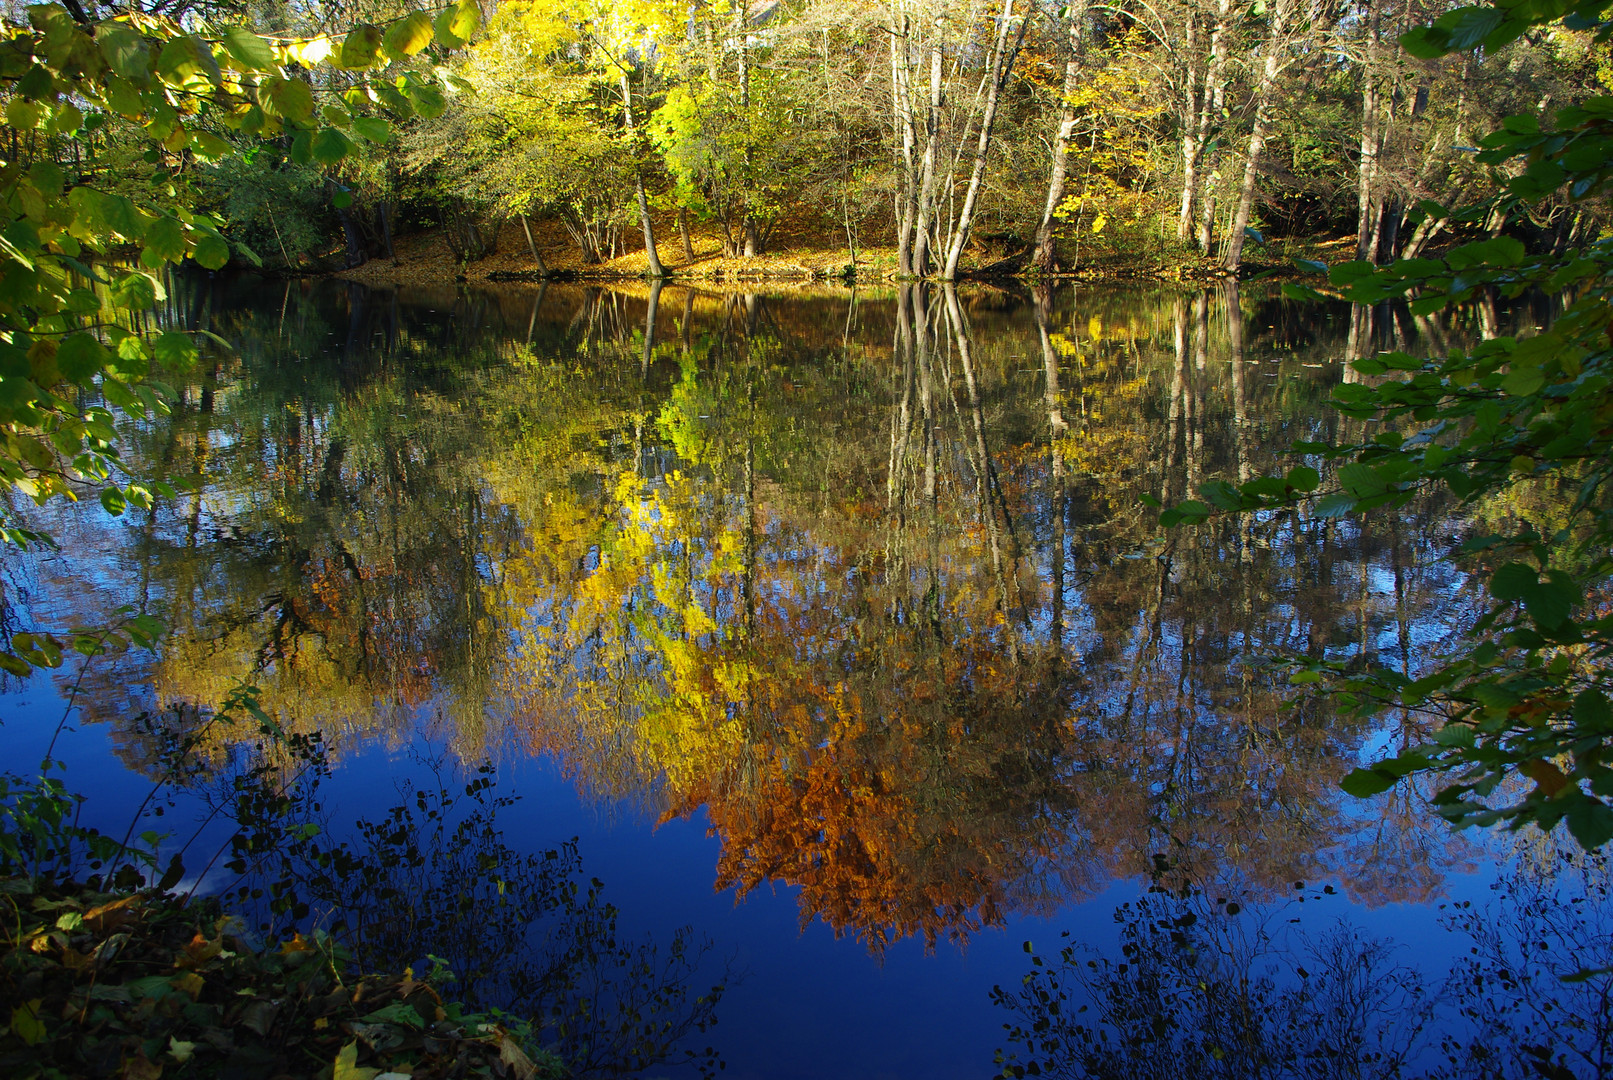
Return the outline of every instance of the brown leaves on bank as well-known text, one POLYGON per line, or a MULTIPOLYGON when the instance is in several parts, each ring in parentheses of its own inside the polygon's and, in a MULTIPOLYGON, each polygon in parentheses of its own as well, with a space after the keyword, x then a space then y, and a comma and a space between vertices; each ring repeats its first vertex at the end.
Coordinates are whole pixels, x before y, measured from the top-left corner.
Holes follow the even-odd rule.
POLYGON ((0 1075, 13 1078, 118 1077, 129 1080, 221 1076, 268 1080, 307 1077, 334 1080, 394 1080, 398 1078, 512 1077, 523 1080, 560 1073, 552 1059, 536 1065, 502 1024, 466 1012, 412 974, 350 977, 342 971, 342 951, 323 934, 261 947, 246 939, 238 923, 209 902, 183 903, 160 894, 108 895, 77 886, 50 887, 12 877, 0 881, 0 1040, 0 1075))

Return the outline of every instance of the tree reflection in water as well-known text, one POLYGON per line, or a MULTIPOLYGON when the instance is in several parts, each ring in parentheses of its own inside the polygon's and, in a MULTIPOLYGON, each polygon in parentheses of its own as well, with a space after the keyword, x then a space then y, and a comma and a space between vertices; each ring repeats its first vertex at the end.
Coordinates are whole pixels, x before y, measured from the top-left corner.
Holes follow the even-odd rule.
MULTIPOLYGON (((1243 880, 1274 896, 1295 880, 1335 879, 1365 903, 1428 899, 1472 851, 1422 811, 1419 793, 1356 805, 1335 788, 1369 738, 1417 739, 1422 719, 1396 716, 1385 732, 1345 720, 1260 659, 1279 653, 1378 658, 1411 669, 1463 620, 1465 583, 1440 560, 1458 530, 1429 500, 1358 522, 1294 514, 1214 520, 1161 537, 1141 497, 1180 498, 1204 481, 1259 474, 1296 438, 1358 437, 1325 403, 1347 343, 1404 330, 1391 312, 1316 311, 1234 283, 1202 294, 1150 291, 1017 294, 908 287, 877 296, 819 293, 794 298, 551 287, 541 292, 381 291, 284 282, 271 303, 238 294, 180 306, 241 347, 184 383, 174 418, 133 431, 135 457, 176 473, 206 470, 206 488, 127 527, 53 524, 92 564, 47 563, 38 571, 65 624, 125 600, 159 611, 175 631, 157 659, 131 654, 92 671, 94 700, 133 765, 153 756, 128 713, 210 704, 244 681, 287 731, 322 732, 335 753, 375 740, 405 745, 428 715, 462 761, 508 752, 551 754, 585 795, 633 800, 661 819, 704 812, 722 841, 718 887, 798 886, 801 913, 882 951, 898 940, 959 941, 1016 913, 1044 913, 1169 860, 1179 881, 1243 880)), ((1454 348, 1480 332, 1478 315, 1460 313, 1436 330, 1454 348)))
POLYGON ((1613 1072, 1613 879, 1607 855, 1557 849, 1544 842, 1519 856, 1487 905, 1462 902, 1447 908, 1442 923, 1466 948, 1443 979, 1418 969, 1416 953, 1403 944, 1367 936, 1326 911, 1326 892, 1301 893, 1289 901, 1246 904, 1194 889, 1177 892, 1158 888, 1114 913, 1121 930, 1118 957, 1072 942, 1048 958, 1032 953, 1032 968, 1019 987, 993 989, 993 1001, 1012 1015, 1004 1027, 1012 1046, 996 1055, 1004 1076, 1175 1080, 1181 1077, 1257 1078, 1485 1080, 1603 1078, 1613 1072))
POLYGON ((227 866, 238 878, 228 891, 237 911, 256 912, 271 937, 320 927, 348 949, 360 973, 433 972, 452 981, 445 994, 478 1010, 498 1010, 531 1030, 531 1038, 559 1059, 565 1075, 581 1078, 633 1075, 660 1063, 688 1063, 708 1078, 724 1067, 715 1049, 688 1046, 715 1024, 722 995, 739 977, 730 965, 713 976, 713 943, 683 926, 668 941, 630 940, 617 931, 617 909, 604 899, 603 882, 585 877, 575 839, 545 851, 518 850, 507 843, 498 816, 517 799, 497 792, 491 765, 464 775, 440 758, 422 760, 424 780, 399 784, 400 801, 380 816, 334 832, 320 812, 320 781, 329 774, 320 745, 292 739, 290 760, 239 757, 211 782, 212 791, 238 824, 227 866))

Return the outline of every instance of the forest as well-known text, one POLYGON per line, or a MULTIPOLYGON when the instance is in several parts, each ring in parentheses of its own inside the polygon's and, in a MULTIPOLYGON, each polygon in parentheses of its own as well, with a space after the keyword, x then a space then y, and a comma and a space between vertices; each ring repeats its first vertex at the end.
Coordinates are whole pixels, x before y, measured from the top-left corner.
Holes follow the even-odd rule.
MULTIPOLYGON (((0 901, 20 914, 0 943, 0 1073, 18 1062, 92 1074, 376 1075, 400 1045, 410 1067, 615 1075, 677 1054, 714 1069, 715 1050, 687 1045, 738 981, 692 927, 624 921, 554 818, 522 836, 555 846, 518 852, 495 824, 515 803, 493 774, 549 770, 541 812, 601 804, 685 844, 677 859, 601 844, 632 903, 675 909, 679 889, 733 904, 725 928, 781 899, 797 946, 812 926, 879 963, 989 948, 1026 921, 1085 917, 1109 888, 1148 888, 1112 941, 1198 993, 1188 976, 1229 919, 1332 896, 1428 920, 1474 866, 1604 882, 1542 909, 1587 944, 1516 968, 1550 978, 1539 1000, 1608 1000, 1613 938, 1579 900, 1606 894, 1613 832, 1613 25, 1606 0, 1508 0, 1493 7, 1367 1, 456 2, 440 6, 75 0, 8 8, 0 35, 0 695, 37 772, 0 772, 0 901), (115 973, 132 888, 187 889, 208 902, 162 914, 115 973), (214 973, 297 1002, 276 1025, 214 973), (381 816, 333 827, 320 784, 381 816), (787 296, 761 278, 818 277, 787 296)), ((991 999, 1025 1021, 1010 1037, 1064 1068, 1082 1024, 1047 1018, 1063 987, 1082 982, 1118 1009, 1102 1022, 1120 1030, 1130 967, 1099 989, 1078 949, 991 999)), ((1613 1056, 1613 1015, 1594 1003, 1536 1073, 1584 1045, 1613 1056)), ((1228 968, 1213 983, 1246 1016, 1305 968, 1266 985, 1228 968)), ((1514 992, 1509 944, 1465 970, 1476 998, 1514 992)), ((1488 932, 1482 908, 1436 916, 1470 936, 1488 932)), ((1274 1054, 1310 1020, 1244 1040, 1274 1054)), ((1221 1060, 1194 1032, 1152 1036, 1221 1060)))
MULTIPOLYGON (((198 206, 219 215, 235 260, 302 269, 354 267, 371 259, 396 260, 403 235, 439 229, 447 249, 441 276, 504 247, 534 276, 561 270, 649 274, 779 268, 832 272, 952 280, 967 274, 1236 272, 1250 256, 1267 267, 1316 250, 1382 263, 1502 231, 1559 252, 1599 231, 1600 203, 1553 196, 1522 211, 1469 222, 1455 212, 1497 193, 1510 174, 1478 160, 1478 142, 1507 116, 1547 117, 1613 86, 1608 49, 1591 31, 1555 26, 1491 47, 1428 57, 1401 37, 1439 12, 1394 0, 1170 0, 1116 4, 965 0, 738 2, 523 0, 456 12, 464 39, 395 3, 237 4, 156 2, 150 14, 199 33, 245 23, 260 41, 325 41, 286 71, 311 91, 288 96, 292 118, 311 130, 271 132, 199 115, 192 136, 157 150, 164 175, 193 187, 198 206), (405 24, 368 53, 387 65, 384 78, 313 59, 348 56, 355 30, 405 24), (350 98, 381 117, 408 97, 412 118, 390 126, 315 115, 314 104, 350 98)), ((56 125, 12 136, 103 190, 134 195, 152 180, 143 118, 88 111, 76 135, 56 125)))

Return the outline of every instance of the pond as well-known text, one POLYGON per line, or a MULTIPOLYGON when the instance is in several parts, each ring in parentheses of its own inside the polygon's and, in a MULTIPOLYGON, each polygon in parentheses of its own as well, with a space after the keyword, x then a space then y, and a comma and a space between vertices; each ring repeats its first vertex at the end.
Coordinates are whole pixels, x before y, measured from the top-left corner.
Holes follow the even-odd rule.
MULTIPOLYGON (((1608 1043, 1602 981, 1562 985, 1555 975, 1609 964, 1605 867, 1573 856, 1560 838, 1454 835, 1415 789, 1361 802, 1337 790, 1350 767, 1420 734, 1418 717, 1355 721, 1311 688, 1290 686, 1283 656, 1354 658, 1416 671, 1481 603, 1446 556, 1478 517, 1546 512, 1521 502, 1456 508, 1435 495, 1363 520, 1288 513, 1226 518, 1164 532, 1142 499, 1181 500, 1211 479, 1245 480, 1286 463, 1294 440, 1357 440, 1373 429, 1327 408, 1348 359, 1387 349, 1441 351, 1550 320, 1553 302, 1478 305, 1440 322, 1398 310, 1300 305, 1260 282, 1204 289, 818 289, 772 294, 645 286, 371 289, 357 283, 179 278, 158 319, 227 340, 178 381, 172 417, 126 425, 126 452, 139 469, 198 481, 193 493, 114 519, 89 503, 37 515, 61 549, 6 556, 4 629, 107 624, 122 604, 165 621, 164 643, 4 688, 6 758, 24 772, 69 717, 55 747, 92 820, 120 834, 182 745, 186 773, 146 807, 167 856, 185 844, 183 888, 238 893, 228 854, 230 787, 266 750, 257 727, 208 721, 240 685, 287 734, 314 734, 329 774, 303 808, 334 843, 400 804, 409 830, 431 831, 438 778, 484 829, 475 842, 443 833, 412 888, 464 902, 486 974, 534 941, 496 931, 549 924, 464 882, 548 850, 614 907, 620 938, 656 943, 673 994, 641 1006, 695 1017, 694 991, 722 984, 716 1024, 677 1048, 717 1048, 731 1077, 987 1077, 1052 1051, 1077 1075, 1179 1075, 1239 1050, 1290 1062, 1345 1057, 1430 1070, 1465 1061, 1485 1076, 1523 1068, 1529 1044, 1587 1076, 1578 1048, 1608 1043), (1113 1021, 1106 1050, 1072 1050, 1102 1019, 1113 1021), (485 774, 510 804, 460 786, 485 774), (1512 1016, 1523 996, 1556 1012, 1512 1016)), ((398 893, 363 870, 305 913, 315 925, 359 892, 398 893)), ((417 935, 389 954, 401 964, 449 947, 417 935)))

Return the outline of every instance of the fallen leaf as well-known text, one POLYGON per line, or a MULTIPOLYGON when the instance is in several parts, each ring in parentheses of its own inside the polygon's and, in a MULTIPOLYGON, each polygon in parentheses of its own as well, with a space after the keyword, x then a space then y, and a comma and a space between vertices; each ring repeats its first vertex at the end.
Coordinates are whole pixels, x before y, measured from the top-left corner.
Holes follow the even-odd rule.
POLYGON ((84 914, 83 923, 91 930, 99 933, 113 930, 133 920, 141 898, 136 894, 97 906, 84 914))
POLYGON ((180 1040, 176 1037, 170 1037, 169 1044, 169 1052, 178 1063, 182 1064, 188 1061, 193 1055, 196 1044, 192 1042, 180 1040))
POLYGON ((42 999, 33 999, 27 1002, 14 1007, 10 1023, 10 1031, 29 1046, 34 1046, 46 1037, 45 1027, 39 1016, 39 1011, 43 1003, 42 999))
POLYGON ((529 1080, 536 1075, 537 1069, 536 1065, 512 1037, 505 1033, 500 1044, 500 1059, 514 1070, 518 1080, 529 1080))
POLYGON ((357 1066, 358 1043, 354 1041, 344 1046, 334 1061, 332 1080, 373 1080, 380 1073, 377 1069, 357 1066))
POLYGON ((144 1052, 139 1052, 134 1058, 125 1060, 123 1067, 123 1080, 158 1080, 162 1075, 163 1068, 161 1064, 152 1062, 144 1056, 144 1052))

